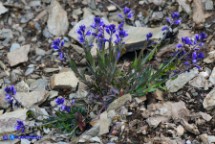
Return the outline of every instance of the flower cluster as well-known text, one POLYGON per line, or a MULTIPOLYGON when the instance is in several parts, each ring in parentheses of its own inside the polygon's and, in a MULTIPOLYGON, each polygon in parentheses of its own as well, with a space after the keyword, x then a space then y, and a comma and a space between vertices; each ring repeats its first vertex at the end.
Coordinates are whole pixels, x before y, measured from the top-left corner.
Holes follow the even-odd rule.
MULTIPOLYGON (((58 106, 60 106, 61 111, 64 111, 69 113, 71 111, 71 107, 65 104, 65 99, 60 97, 59 97, 55 99, 55 101, 58 106)), ((75 104, 75 100, 73 99, 71 103, 71 105, 74 105, 75 104)))
POLYGON ((126 6, 123 10, 123 11, 125 18, 130 19, 133 17, 133 13, 131 9, 127 7, 126 6))
POLYGON ((14 97, 12 97, 16 94, 16 90, 14 86, 13 85, 11 86, 7 86, 4 90, 6 94, 5 95, 5 99, 10 103, 12 103, 14 99, 14 97))
POLYGON ((79 37, 79 42, 84 45, 86 45, 86 36, 90 36, 91 34, 90 30, 86 31, 86 26, 84 25, 79 26, 79 29, 77 31, 77 32, 79 36, 78 39, 79 37))
POLYGON ((64 40, 61 40, 60 38, 58 38, 54 40, 53 41, 51 45, 51 47, 55 50, 53 51, 57 51, 59 56, 60 60, 64 60, 65 57, 63 52, 62 48, 64 45, 64 40))
POLYGON ((176 25, 176 26, 180 24, 181 24, 181 19, 179 19, 180 15, 179 12, 173 12, 171 15, 171 17, 167 17, 166 20, 168 23, 168 24, 172 25, 176 25))
POLYGON ((25 126, 23 121, 19 120, 18 119, 15 127, 16 132, 17 131, 21 131, 23 134, 25 131, 25 126))
POLYGON ((198 68, 200 68, 197 64, 198 61, 204 58, 204 54, 201 50, 207 37, 206 33, 203 32, 199 34, 195 34, 195 36, 193 38, 189 37, 182 37, 181 39, 182 43, 177 44, 176 47, 177 50, 175 51, 177 52, 179 56, 182 56, 187 55, 185 56, 186 60, 185 65, 190 66, 192 64, 198 68))

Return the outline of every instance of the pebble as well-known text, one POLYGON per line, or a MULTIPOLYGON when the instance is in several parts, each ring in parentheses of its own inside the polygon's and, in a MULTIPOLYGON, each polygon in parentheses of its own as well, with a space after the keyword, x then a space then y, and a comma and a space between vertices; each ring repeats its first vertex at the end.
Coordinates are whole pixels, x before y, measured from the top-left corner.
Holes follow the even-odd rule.
POLYGON ((209 78, 209 80, 214 86, 215 84, 215 67, 214 67, 211 74, 209 78))
POLYGON ((28 54, 30 50, 30 45, 25 45, 20 48, 8 53, 7 56, 7 57, 9 61, 10 66, 15 66, 21 63, 27 62, 28 60, 28 54))
POLYGON ((209 11, 214 10, 214 5, 212 0, 206 0, 204 4, 205 8, 205 10, 209 11))
POLYGON ((151 19, 156 21, 161 20, 162 20, 164 16, 163 13, 164 12, 153 12, 151 19))
POLYGON ((17 49, 21 47, 19 43, 13 43, 10 48, 10 52, 17 49))
POLYGON ((4 14, 4 13, 8 12, 8 9, 5 7, 4 7, 2 2, 0 2, 0 15, 4 14))
POLYGON ((111 12, 117 10, 117 9, 115 5, 109 5, 107 8, 109 12, 111 12))

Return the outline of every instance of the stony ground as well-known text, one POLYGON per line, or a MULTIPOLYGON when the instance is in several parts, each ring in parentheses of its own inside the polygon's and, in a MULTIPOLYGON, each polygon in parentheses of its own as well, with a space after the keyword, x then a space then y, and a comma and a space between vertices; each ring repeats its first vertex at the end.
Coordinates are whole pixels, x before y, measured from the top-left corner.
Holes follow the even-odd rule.
MULTIPOLYGON (((34 111, 38 119, 43 119, 57 108, 54 99, 58 96, 68 97, 70 99, 75 99, 85 107, 89 109, 89 116, 92 120, 86 130, 72 139, 61 133, 53 129, 44 129, 31 132, 37 135, 41 135, 42 139, 38 141, 32 141, 32 143, 44 144, 57 143, 61 144, 74 143, 105 143, 160 144, 210 144, 215 143, 215 119, 214 115, 215 101, 215 69, 214 65, 215 59, 215 1, 211 0, 174 0, 172 1, 162 0, 68 0, 1 0, 0 3, 0 136, 11 133, 15 133, 14 126, 17 119, 24 120, 28 125, 33 126, 35 122, 34 119, 29 119, 27 115, 28 110, 34 111), (70 56, 74 58, 79 65, 80 69, 84 68, 86 64, 83 53, 83 49, 78 45, 76 30, 82 24, 89 26, 92 22, 95 15, 103 17, 105 23, 116 23, 119 21, 118 14, 125 5, 133 9, 135 13, 134 23, 137 27, 127 26, 126 29, 130 35, 125 39, 128 54, 120 60, 124 69, 129 61, 133 51, 141 49, 141 43, 145 41, 145 37, 148 32, 154 33, 152 39, 158 42, 162 41, 164 36, 160 29, 165 25, 165 17, 169 16, 170 12, 177 11, 181 12, 182 23, 174 41, 170 44, 163 46, 156 56, 154 62, 159 64, 180 40, 181 36, 191 36, 197 32, 203 31, 207 33, 208 37, 205 47, 206 57, 202 63, 201 61, 202 70, 192 69, 179 75, 176 79, 167 81, 166 85, 168 92, 158 90, 154 93, 143 97, 133 98, 128 94, 120 97, 110 104, 106 111, 103 112, 99 111, 101 105, 97 104, 91 105, 87 98, 88 94, 88 89, 75 75, 68 67, 67 63, 62 63, 58 58, 57 54, 50 47, 52 40, 57 37, 63 36, 66 41, 65 46, 65 50, 70 56), (11 106, 5 100, 4 87, 14 84, 17 90, 16 99, 22 107, 15 105, 11 106)), ((31 140, 23 139, 21 144, 30 144, 31 140)), ((20 143, 19 140, 0 142, 1 143, 20 143)), ((96 55, 94 48, 91 52, 96 55)))

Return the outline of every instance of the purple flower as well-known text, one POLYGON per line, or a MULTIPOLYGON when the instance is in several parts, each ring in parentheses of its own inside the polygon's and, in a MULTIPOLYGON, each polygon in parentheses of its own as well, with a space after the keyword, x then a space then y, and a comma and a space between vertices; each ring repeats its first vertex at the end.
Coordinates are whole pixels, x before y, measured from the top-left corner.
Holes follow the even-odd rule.
POLYGON ((150 31, 146 36, 146 40, 149 41, 153 35, 150 31))
POLYGON ((80 25, 77 31, 77 32, 79 36, 78 38, 80 43, 83 44, 87 43, 86 42, 85 38, 87 38, 85 37, 91 35, 91 34, 90 30, 86 31, 86 26, 85 25, 81 25, 81 27, 80 25))
POLYGON ((25 130, 25 126, 23 122, 24 121, 18 120, 17 121, 15 128, 16 131, 21 131, 23 134, 25 130))
POLYGON ((174 19, 178 19, 180 15, 179 12, 173 12, 171 15, 172 18, 174 19))
POLYGON ((61 111, 64 111, 69 113, 71 111, 71 107, 70 107, 66 105, 62 105, 61 107, 61 111))
POLYGON ((199 59, 203 59, 205 57, 203 52, 199 52, 201 53, 198 53, 198 57, 199 59))
POLYGON ((192 54, 192 62, 195 63, 197 62, 197 52, 195 50, 192 54))
POLYGON ((133 13, 131 9, 127 7, 124 7, 123 12, 125 16, 125 18, 130 19, 133 17, 133 13))
POLYGON ((75 99, 72 99, 71 104, 74 105, 75 103, 75 99))
POLYGON ((8 94, 15 95, 16 94, 16 90, 14 86, 12 85, 13 86, 8 86, 3 90, 8 94))
POLYGON ((113 24, 109 24, 111 25, 107 25, 105 28, 106 32, 110 35, 114 34, 116 31, 116 26, 113 24))
POLYGON ((117 29, 115 44, 122 44, 123 43, 123 39, 128 36, 128 34, 124 29, 124 22, 121 22, 118 26, 118 31, 117 29))
POLYGON ((64 52, 63 54, 62 48, 64 45, 64 40, 62 40, 59 38, 54 40, 53 41, 51 45, 52 48, 56 51, 57 51, 59 56, 60 60, 64 60, 65 56, 64 58, 64 52))
POLYGON ((12 103, 14 99, 13 97, 16 93, 16 90, 14 86, 13 85, 11 86, 7 86, 4 90, 6 94, 5 95, 6 102, 7 101, 10 103, 12 103))
POLYGON ((182 42, 185 44, 189 45, 193 45, 193 43, 191 39, 192 38, 186 37, 182 37, 182 42))
POLYGON ((207 34, 203 32, 201 32, 200 34, 200 38, 203 42, 207 37, 207 34))
POLYGON ((167 23, 171 25, 171 26, 176 25, 182 24, 181 23, 181 19, 179 19, 180 15, 179 12, 173 12, 171 15, 171 17, 167 17, 166 19, 167 23))
POLYGON ((55 99, 56 104, 58 105, 62 105, 64 103, 65 99, 63 98, 58 97, 58 98, 55 99))
POLYGON ((177 43, 176 48, 182 48, 183 46, 183 44, 178 44, 177 43))
POLYGON ((95 29, 99 28, 99 27, 104 25, 104 23, 100 17, 95 17, 94 19, 94 23, 90 26, 95 29))

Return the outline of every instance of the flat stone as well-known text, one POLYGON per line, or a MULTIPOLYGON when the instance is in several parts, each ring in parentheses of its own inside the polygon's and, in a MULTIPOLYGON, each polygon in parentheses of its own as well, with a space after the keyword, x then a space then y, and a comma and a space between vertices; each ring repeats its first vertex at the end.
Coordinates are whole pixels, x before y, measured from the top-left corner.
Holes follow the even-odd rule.
POLYGON ((48 84, 48 81, 46 79, 42 78, 43 79, 39 79, 35 81, 30 84, 30 90, 33 91, 45 91, 48 84))
POLYGON ((212 0, 207 0, 204 2, 205 8, 205 10, 214 10, 214 5, 212 0))
POLYGON ((157 116, 155 117, 151 117, 146 120, 146 121, 150 127, 155 128, 161 123, 164 122, 166 122, 170 119, 167 117, 161 116, 157 116))
POLYGON ((172 80, 171 79, 166 82, 166 86, 168 90, 168 91, 172 92, 176 92, 182 88, 191 80, 196 76, 197 76, 198 72, 198 69, 195 68, 193 69, 188 72, 187 71, 179 75, 178 76, 176 79, 172 80))
POLYGON ((153 12, 151 19, 157 21, 158 20, 162 20, 164 16, 163 14, 164 13, 159 11, 157 12, 153 12))
POLYGON ((34 106, 34 105, 38 105, 45 101, 48 95, 47 95, 46 91, 34 91, 30 92, 17 92, 16 94, 16 98, 19 103, 21 103, 21 105, 27 108, 30 108, 34 106))
POLYGON ((9 107, 10 105, 5 99, 5 93, 3 89, 0 89, 0 108, 4 108, 5 109, 9 107))
POLYGON ((62 89, 66 88, 70 89, 75 90, 79 81, 74 72, 72 71, 68 71, 66 72, 62 72, 58 74, 56 74, 51 77, 51 88, 54 89, 59 89, 63 88, 62 89))
POLYGON ((125 29, 127 31, 128 35, 124 40, 125 42, 127 51, 134 51, 143 48, 143 46, 146 41, 146 36, 149 32, 153 33, 153 35, 151 39, 158 43, 162 41, 165 36, 165 35, 162 31, 162 26, 154 28, 141 27, 125 26, 124 30, 125 29))
POLYGON ((5 13, 9 10, 5 7, 4 7, 2 2, 0 2, 0 15, 5 13))
POLYGON ((209 92, 206 96, 203 102, 203 107, 207 110, 212 110, 215 106, 215 88, 209 92))
POLYGON ((54 35, 58 36, 63 35, 67 32, 69 24, 68 20, 67 13, 56 0, 53 0, 51 3, 51 4, 48 11, 49 15, 48 21, 47 24, 49 32, 54 35))
POLYGON ((210 52, 209 52, 207 57, 203 60, 205 63, 211 63, 215 62, 215 50, 214 50, 210 52))
POLYGON ((108 106, 107 111, 114 110, 118 109, 119 108, 125 104, 127 102, 132 100, 130 99, 132 99, 130 94, 125 94, 127 95, 124 95, 120 97, 115 100, 108 106))
POLYGON ((17 83, 15 87, 16 87, 16 91, 19 92, 29 92, 29 88, 28 84, 23 81, 22 81, 18 83, 17 83))
POLYGON ((186 0, 177 0, 178 3, 188 15, 189 14, 193 11, 191 11, 191 6, 190 8, 189 2, 188 4, 186 0))
POLYGON ((22 121, 26 120, 27 117, 26 112, 27 114, 27 109, 19 109, 12 112, 9 112, 2 115, 0 115, 0 135, 2 134, 15 132, 15 127, 17 119, 18 120, 22 120, 22 121))
POLYGON ((9 61, 10 66, 15 66, 21 63, 27 62, 28 60, 28 54, 30 50, 30 45, 25 45, 20 48, 8 53, 7 56, 7 57, 9 61))
POLYGON ((10 48, 10 52, 17 49, 21 47, 19 43, 13 43, 10 48))
POLYGON ((215 84, 215 67, 214 67, 211 74, 209 78, 209 80, 214 86, 215 84))
POLYGON ((199 89, 204 88, 207 90, 209 86, 208 80, 204 77, 200 75, 199 75, 193 79, 189 82, 190 85, 194 87, 199 89))

